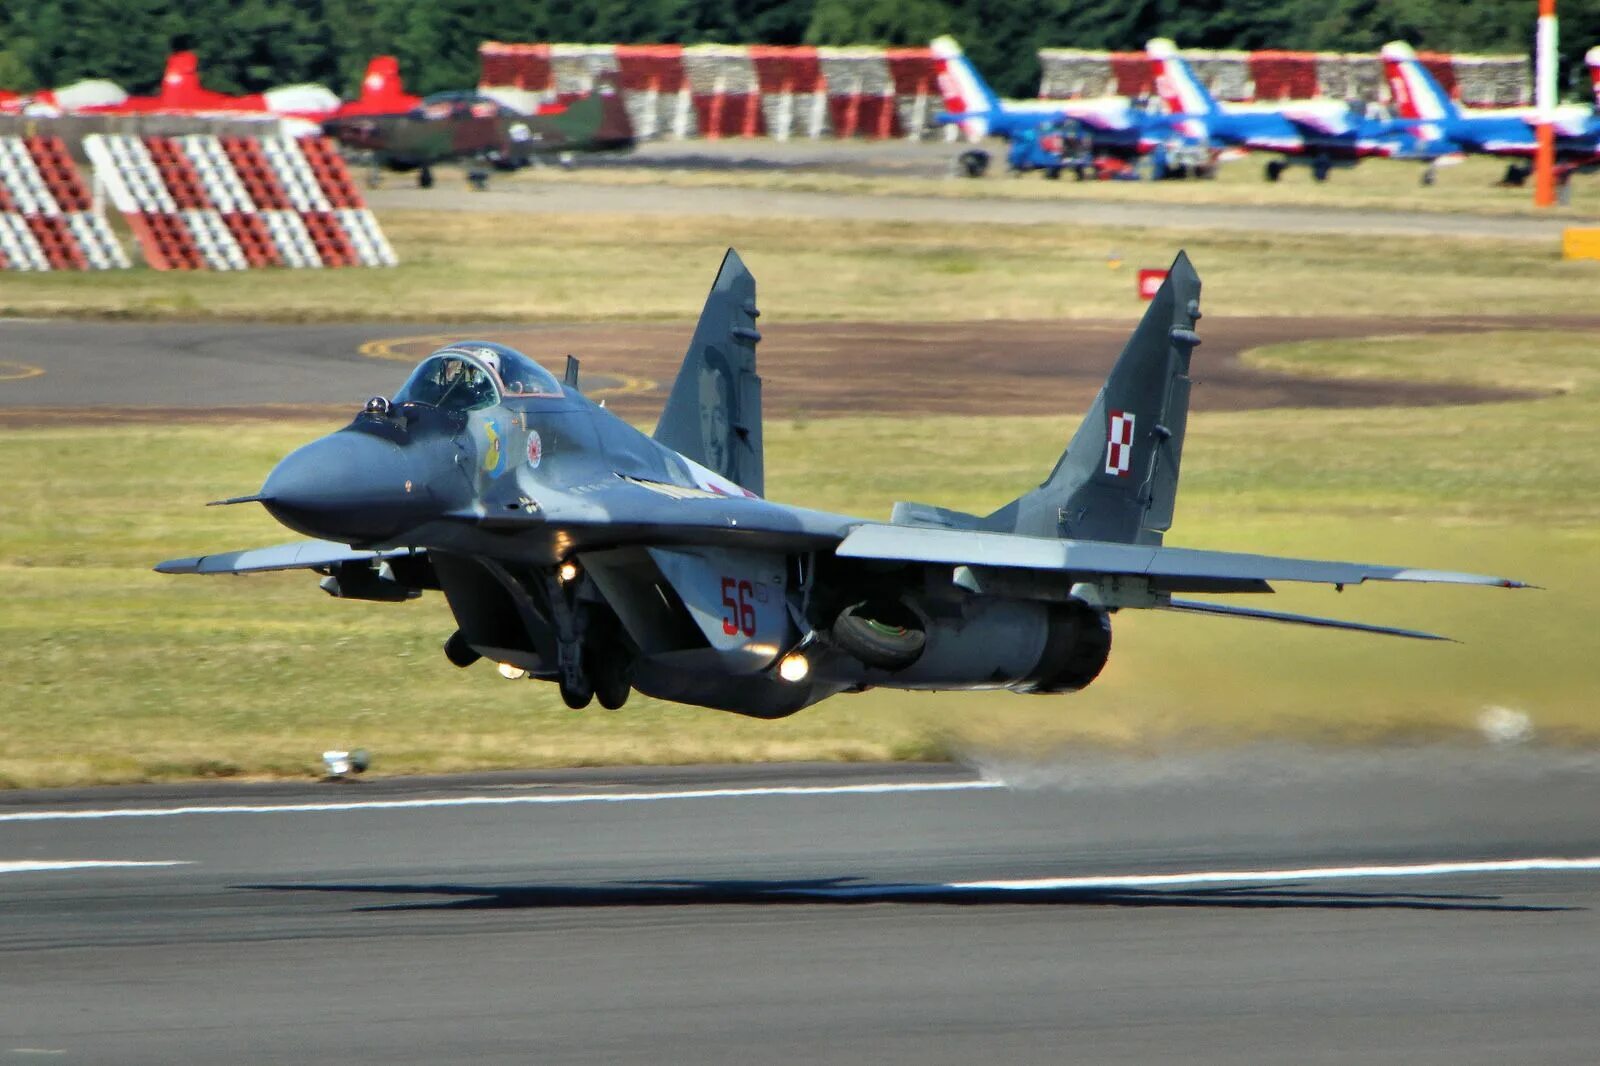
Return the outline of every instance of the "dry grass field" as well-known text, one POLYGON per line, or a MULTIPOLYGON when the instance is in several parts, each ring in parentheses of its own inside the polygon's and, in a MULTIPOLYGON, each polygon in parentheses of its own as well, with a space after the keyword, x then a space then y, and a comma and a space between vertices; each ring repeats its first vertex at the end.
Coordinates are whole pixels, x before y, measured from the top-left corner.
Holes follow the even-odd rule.
MULTIPOLYGON (((403 606, 329 600, 306 574, 216 579, 159 577, 147 568, 161 557, 286 539, 266 516, 249 508, 204 509, 203 501, 252 488, 281 453, 325 427, 308 423, 98 426, 8 430, 0 435, 0 577, 8 594, 0 604, 0 782, 13 786, 220 776, 309 775, 324 747, 368 746, 385 772, 650 761, 908 758, 1092 744, 1138 747, 1267 737, 1347 742, 1464 737, 1487 706, 1508 706, 1531 715, 1542 740, 1579 744, 1600 742, 1593 641, 1600 630, 1600 464, 1583 431, 1600 417, 1592 336, 1543 332, 1277 346, 1249 358, 1314 374, 1464 379, 1559 388, 1556 398, 1465 407, 1215 412, 1192 420, 1174 544, 1481 570, 1532 580, 1545 591, 1407 587, 1287 590, 1273 606, 1441 630, 1464 643, 1437 645, 1224 620, 1127 611, 1117 618, 1114 656, 1103 678, 1079 696, 865 694, 839 698, 775 724, 637 699, 620 713, 567 711, 548 686, 502 680, 487 666, 459 672, 438 651, 453 623, 437 594, 403 606)), ((981 510, 999 504, 1047 471, 1077 415, 1058 417, 779 420, 768 423, 769 491, 776 498, 880 518, 897 497, 981 510)))
POLYGON ((1319 315, 1532 314, 1591 310, 1600 287, 1600 263, 1562 261, 1554 244, 1486 238, 1440 239, 1036 225, 925 224, 855 220, 794 221, 392 210, 381 219, 403 262, 391 270, 160 273, 143 268, 102 274, 8 274, 0 288, 0 314, 179 320, 343 321, 353 319, 422 322, 686 319, 698 308, 723 246, 737 246, 761 279, 763 308, 772 320, 905 321, 1100 317, 1136 314, 1135 269, 1165 266, 1179 247, 1187 248, 1205 277, 1208 311, 1223 314, 1319 315))

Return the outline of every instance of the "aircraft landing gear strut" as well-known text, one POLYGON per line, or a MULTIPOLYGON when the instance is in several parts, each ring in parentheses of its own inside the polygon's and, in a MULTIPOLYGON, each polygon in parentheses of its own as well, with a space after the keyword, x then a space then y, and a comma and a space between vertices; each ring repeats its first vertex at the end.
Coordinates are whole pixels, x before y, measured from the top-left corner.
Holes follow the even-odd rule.
POLYGON ((418 169, 417 178, 417 184, 419 188, 428 189, 433 187, 434 181, 434 177, 430 166, 424 165, 418 169))

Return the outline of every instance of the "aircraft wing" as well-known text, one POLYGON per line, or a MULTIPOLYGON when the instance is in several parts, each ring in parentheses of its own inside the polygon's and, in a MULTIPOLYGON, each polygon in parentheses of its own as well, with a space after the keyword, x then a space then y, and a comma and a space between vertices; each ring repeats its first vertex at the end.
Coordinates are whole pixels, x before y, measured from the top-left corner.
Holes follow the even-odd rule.
POLYGON ((163 561, 154 568, 158 572, 168 574, 205 574, 244 573, 328 567, 348 562, 402 557, 421 553, 409 548, 390 549, 381 551, 357 550, 340 543, 318 540, 306 540, 259 548, 241 550, 163 561))
POLYGON ((869 524, 849 532, 836 551, 844 557, 1058 572, 1089 580, 1101 576, 1147 577, 1157 586, 1200 580, 1218 584, 1239 583, 1241 591, 1258 588, 1263 581, 1293 581, 1346 585, 1372 580, 1461 584, 1506 587, 1526 587, 1520 582, 1498 577, 1440 570, 1302 559, 1146 545, 1055 539, 997 533, 869 524))
POLYGON ((1342 136, 1352 132, 1356 125, 1348 110, 1290 108, 1281 109, 1282 116, 1296 126, 1308 131, 1326 136, 1342 136))

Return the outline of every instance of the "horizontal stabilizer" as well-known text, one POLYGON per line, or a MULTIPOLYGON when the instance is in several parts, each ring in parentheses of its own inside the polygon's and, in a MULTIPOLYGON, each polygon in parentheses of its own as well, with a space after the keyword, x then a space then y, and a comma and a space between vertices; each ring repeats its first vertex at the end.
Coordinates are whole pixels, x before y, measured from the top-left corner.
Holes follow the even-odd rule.
POLYGON ((258 548, 169 560, 159 563, 154 570, 166 574, 208 574, 243 573, 327 567, 348 562, 402 557, 420 553, 408 548, 381 551, 359 550, 334 542, 318 540, 309 540, 258 548))
POLYGON ((1209 602, 1173 599, 1163 608, 1186 613, 1200 613, 1326 628, 1330 628, 1434 641, 1451 641, 1451 638, 1420 631, 1311 616, 1226 605, 1209 602))

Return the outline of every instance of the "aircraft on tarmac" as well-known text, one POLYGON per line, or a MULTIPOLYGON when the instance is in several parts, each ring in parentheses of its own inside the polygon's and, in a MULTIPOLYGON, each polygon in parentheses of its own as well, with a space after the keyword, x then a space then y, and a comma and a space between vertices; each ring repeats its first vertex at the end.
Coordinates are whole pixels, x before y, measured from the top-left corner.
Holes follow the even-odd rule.
POLYGON ((443 644, 447 659, 461 668, 487 657, 507 676, 554 680, 568 706, 620 707, 631 692, 765 718, 781 717, 835 694, 872 688, 941 689, 1005 688, 1024 693, 1074 692, 1092 683, 1108 659, 1113 612, 1145 608, 1268 620, 1429 639, 1431 634, 1184 598, 1191 593, 1268 593, 1274 580, 1352 585, 1372 580, 1520 587, 1520 582, 1471 574, 1165 547, 1162 540, 1173 519, 1200 313, 1200 280, 1181 252, 1062 457, 1041 485, 986 516, 899 502, 886 523, 765 500, 755 278, 731 249, 724 258, 653 436, 648 437, 583 396, 571 357, 562 381, 508 346, 474 341, 450 344, 424 359, 392 398, 374 397, 348 426, 292 452, 271 471, 258 493, 221 503, 260 503, 283 524, 316 540, 162 562, 163 574, 214 574, 306 568, 324 575, 320 587, 337 597, 395 602, 441 589, 459 627, 443 644))
POLYGON ((613 78, 602 78, 591 92, 566 103, 546 105, 529 115, 490 97, 473 92, 448 92, 429 96, 407 111, 385 114, 337 115, 323 122, 323 131, 358 156, 364 155, 372 168, 371 183, 376 185, 381 169, 417 173, 417 184, 424 189, 433 185, 433 166, 458 161, 467 164, 469 181, 478 189, 486 185, 489 167, 509 172, 543 159, 565 159, 572 153, 623 151, 633 147, 635 139, 630 117, 613 78))
POLYGON ((198 56, 190 50, 169 54, 158 93, 148 96, 131 96, 114 83, 101 79, 87 79, 65 87, 25 94, 0 93, 0 113, 14 112, 46 117, 64 114, 101 115, 167 115, 294 120, 310 125, 330 117, 406 111, 420 102, 420 98, 403 93, 396 59, 392 56, 376 56, 370 61, 358 100, 343 102, 331 90, 316 84, 286 85, 255 94, 232 95, 208 89, 202 84, 198 56))
MULTIPOLYGON (((1424 152, 1408 122, 1369 118, 1348 104, 1337 102, 1304 102, 1247 110, 1228 109, 1216 101, 1169 40, 1157 39, 1147 42, 1146 52, 1151 62, 1159 95, 1190 135, 1220 145, 1278 154, 1282 157, 1265 163, 1265 179, 1276 182, 1291 163, 1308 164, 1316 181, 1325 181, 1333 168, 1353 166, 1363 158, 1376 156, 1433 160, 1446 152, 1424 152)), ((1423 180, 1431 182, 1431 171, 1423 180)))
MULTIPOLYGON (((939 68, 938 80, 945 109, 933 118, 936 124, 958 126, 969 142, 976 143, 991 135, 1011 141, 1074 125, 1085 131, 1091 155, 1128 162, 1156 153, 1158 177, 1168 170, 1210 168, 1212 159, 1204 144, 1185 137, 1167 116, 1150 112, 1125 99, 1004 101, 998 97, 951 36, 942 36, 930 43, 939 68)), ((978 177, 988 168, 988 154, 977 148, 964 153, 959 161, 969 176, 978 177)))
MULTIPOLYGON (((1407 43, 1393 41, 1382 48, 1382 59, 1398 116, 1415 124, 1423 140, 1459 151, 1511 158, 1503 184, 1522 185, 1533 170, 1529 160, 1537 153, 1537 113, 1531 109, 1489 113, 1462 108, 1450 98, 1407 43)), ((1586 109, 1563 108, 1556 113, 1554 125, 1557 174, 1562 181, 1572 173, 1600 168, 1600 120, 1586 109)))

